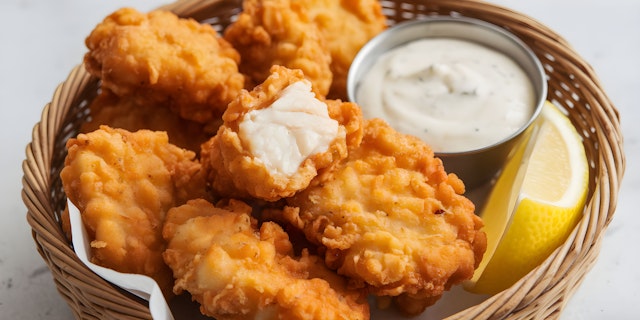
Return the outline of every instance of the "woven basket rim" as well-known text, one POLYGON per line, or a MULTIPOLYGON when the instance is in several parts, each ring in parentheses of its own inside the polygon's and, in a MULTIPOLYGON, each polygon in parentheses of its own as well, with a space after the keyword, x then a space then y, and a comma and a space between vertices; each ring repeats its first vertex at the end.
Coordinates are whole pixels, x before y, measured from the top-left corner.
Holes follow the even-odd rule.
MULTIPOLYGON (((517 35, 534 50, 541 59, 549 77, 549 89, 548 100, 563 108, 584 139, 584 145, 591 163, 588 199, 583 211, 584 215, 565 243, 556 250, 539 266, 511 287, 474 306, 452 315, 451 319, 471 318, 475 319, 504 318, 518 319, 558 317, 565 304, 594 264, 599 252, 602 237, 615 212, 620 185, 626 165, 619 113, 603 89, 595 71, 571 46, 564 38, 534 19, 505 7, 476 0, 388 1, 381 1, 390 23, 422 17, 421 13, 446 12, 450 14, 480 18, 505 28, 517 35)), ((40 121, 33 128, 32 141, 28 144, 23 165, 22 198, 28 210, 27 217, 37 249, 51 270, 59 292, 69 305, 77 318, 95 319, 112 318, 149 319, 150 315, 146 303, 118 289, 94 274, 79 261, 62 231, 54 202, 60 201, 60 183, 54 173, 60 161, 60 142, 75 133, 74 125, 83 120, 81 116, 69 113, 73 106, 82 105, 82 97, 91 96, 98 88, 97 80, 89 75, 80 64, 71 71, 65 81, 56 88, 51 101, 44 107, 40 121)), ((213 12, 234 15, 239 11, 240 0, 180 0, 160 8, 201 21, 211 17, 213 12)))

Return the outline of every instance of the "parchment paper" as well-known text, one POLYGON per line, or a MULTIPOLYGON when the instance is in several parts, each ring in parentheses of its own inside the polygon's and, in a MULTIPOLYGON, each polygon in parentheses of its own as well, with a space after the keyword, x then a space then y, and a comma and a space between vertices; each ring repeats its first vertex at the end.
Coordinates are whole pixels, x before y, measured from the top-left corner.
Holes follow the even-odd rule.
POLYGON ((68 200, 69 213, 72 232, 72 241, 76 254, 83 263, 94 272, 104 279, 141 298, 149 301, 149 309, 154 320, 174 320, 172 313, 157 283, 150 277, 138 274, 127 274, 118 272, 111 269, 99 266, 90 262, 90 242, 82 222, 79 210, 68 200))

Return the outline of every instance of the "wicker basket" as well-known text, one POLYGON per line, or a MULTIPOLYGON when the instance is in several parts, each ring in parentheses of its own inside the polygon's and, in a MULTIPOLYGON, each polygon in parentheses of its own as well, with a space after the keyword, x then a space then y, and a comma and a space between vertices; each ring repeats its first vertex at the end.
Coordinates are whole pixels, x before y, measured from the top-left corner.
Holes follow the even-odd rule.
MULTIPOLYGON (((390 24, 435 14, 468 16, 482 19, 507 28, 530 46, 542 61, 549 78, 549 100, 564 108, 582 136, 590 164, 590 175, 588 201, 584 208, 584 216, 566 242, 538 267, 510 288, 479 304, 453 315, 451 319, 466 318, 474 319, 497 318, 523 319, 536 318, 557 318, 566 302, 595 262, 603 234, 614 213, 621 179, 625 166, 618 112, 607 97, 591 67, 571 48, 565 40, 548 28, 532 19, 505 8, 473 0, 427 0, 423 1, 381 1, 390 24)), ((33 140, 28 146, 23 167, 24 172, 22 198, 28 209, 27 217, 37 249, 50 268, 59 291, 79 319, 151 319, 147 303, 105 281, 85 267, 77 257, 61 229, 60 216, 66 201, 59 176, 65 155, 64 141, 76 134, 79 126, 87 117, 87 103, 97 95, 98 81, 87 74, 82 66, 77 66, 56 90, 51 102, 43 110, 41 121, 33 128, 33 140)), ((183 16, 209 23, 221 31, 241 9, 241 0, 184 0, 162 7, 183 16)))

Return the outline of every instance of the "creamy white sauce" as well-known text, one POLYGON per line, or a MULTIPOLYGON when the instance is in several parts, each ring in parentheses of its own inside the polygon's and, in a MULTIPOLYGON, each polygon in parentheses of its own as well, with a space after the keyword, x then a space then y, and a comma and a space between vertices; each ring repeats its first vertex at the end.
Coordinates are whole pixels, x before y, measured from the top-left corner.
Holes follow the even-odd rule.
POLYGON ((527 75, 517 63, 505 55, 484 46, 463 40, 436 38, 415 41, 387 52, 378 59, 360 82, 356 94, 356 99, 366 118, 382 117, 398 131, 419 137, 437 152, 455 152, 481 148, 498 142, 514 133, 528 121, 534 111, 535 99, 533 86, 527 75))
POLYGON ((269 107, 251 111, 245 114, 239 125, 239 136, 248 146, 249 151, 255 158, 263 163, 270 172, 290 176, 296 172, 303 161, 310 156, 326 151, 339 132, 339 125, 337 121, 329 117, 327 104, 317 99, 312 91, 310 81, 299 81, 290 85, 282 91, 279 97, 269 107))

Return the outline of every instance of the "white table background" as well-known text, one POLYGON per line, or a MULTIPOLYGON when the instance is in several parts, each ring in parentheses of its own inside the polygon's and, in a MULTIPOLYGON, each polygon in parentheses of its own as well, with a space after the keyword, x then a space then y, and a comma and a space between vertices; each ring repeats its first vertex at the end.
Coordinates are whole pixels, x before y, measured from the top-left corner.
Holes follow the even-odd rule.
MULTIPOLYGON (((0 319, 71 319, 72 315, 65 301, 58 295, 49 270, 35 248, 26 218, 26 209, 20 197, 22 172, 21 166, 34 124, 39 121, 43 106, 49 101, 56 87, 74 66, 80 63, 85 50, 84 39, 93 27, 109 13, 122 6, 131 6, 146 11, 168 2, 159 0, 1 0, 0 5, 0 92, 1 167, 0 202, 0 319)), ((611 99, 620 111, 627 159, 627 166, 616 213, 605 235, 598 261, 576 293, 568 302, 561 319, 639 319, 640 289, 640 215, 637 211, 640 206, 640 123, 640 58, 640 0, 492 0, 491 2, 510 7, 547 25, 566 38, 574 47, 595 69, 611 99)))

